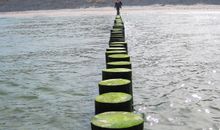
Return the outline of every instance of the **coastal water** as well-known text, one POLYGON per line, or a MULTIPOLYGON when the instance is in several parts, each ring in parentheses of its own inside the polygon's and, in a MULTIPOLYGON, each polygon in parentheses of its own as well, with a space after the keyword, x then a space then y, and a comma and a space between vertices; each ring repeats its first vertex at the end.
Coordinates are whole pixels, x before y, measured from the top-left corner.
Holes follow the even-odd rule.
MULTIPOLYGON (((90 130, 90 120, 94 113, 94 99, 98 92, 98 83, 101 79, 101 71, 105 66, 105 58, 104 54, 105 50, 108 46, 109 34, 113 23, 114 13, 100 13, 64 16, 60 15, 43 15, 18 17, 14 16, 0 16, 0 130, 90 130)), ((134 100, 136 111, 145 115, 145 130, 220 130, 220 12, 213 11, 171 11, 149 11, 127 12, 122 15, 126 28, 126 40, 129 44, 129 53, 132 58, 133 72, 133 82, 134 100)))

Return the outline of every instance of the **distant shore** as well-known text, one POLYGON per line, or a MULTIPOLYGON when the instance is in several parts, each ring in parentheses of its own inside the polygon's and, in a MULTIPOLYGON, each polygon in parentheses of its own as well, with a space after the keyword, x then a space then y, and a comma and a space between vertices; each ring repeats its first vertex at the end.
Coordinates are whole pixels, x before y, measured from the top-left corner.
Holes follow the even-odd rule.
MULTIPOLYGON (((70 9, 64 9, 50 10, 46 10, 28 11, 23 11, 5 12, 0 12, 0 17, 3 16, 36 16, 40 15, 53 16, 67 16, 76 15, 93 14, 95 14, 93 13, 102 15, 103 13, 108 14, 115 14, 115 9, 112 7, 104 7, 96 8, 90 7, 92 8, 88 8, 70 9)), ((150 6, 127 6, 123 7, 122 12, 123 14, 134 12, 132 13, 147 11, 151 11, 149 12, 155 11, 153 12, 160 11, 166 12, 169 11, 169 12, 176 11, 212 11, 220 13, 220 5, 192 5, 188 6, 180 5, 169 5, 163 6, 157 5, 154 5, 150 6)))

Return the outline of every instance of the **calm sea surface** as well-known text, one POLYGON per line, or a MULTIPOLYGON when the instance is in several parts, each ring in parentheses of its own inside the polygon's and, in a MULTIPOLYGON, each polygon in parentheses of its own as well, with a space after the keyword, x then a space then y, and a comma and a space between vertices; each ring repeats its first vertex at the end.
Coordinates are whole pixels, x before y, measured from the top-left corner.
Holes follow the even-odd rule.
MULTIPOLYGON (((101 79, 101 72, 105 65, 105 58, 104 54, 108 44, 110 30, 113 24, 114 14, 90 14, 89 15, 51 16, 40 15, 34 16, 18 17, 0 16, 0 130, 90 130, 90 120, 94 113, 94 99, 98 92, 98 83, 101 79)), ((134 100, 136 111, 145 115, 145 130, 220 130, 220 12, 202 11, 147 11, 145 12, 129 12, 122 15, 126 28, 126 40, 129 44, 129 53, 132 58, 133 72, 133 80, 134 100)))

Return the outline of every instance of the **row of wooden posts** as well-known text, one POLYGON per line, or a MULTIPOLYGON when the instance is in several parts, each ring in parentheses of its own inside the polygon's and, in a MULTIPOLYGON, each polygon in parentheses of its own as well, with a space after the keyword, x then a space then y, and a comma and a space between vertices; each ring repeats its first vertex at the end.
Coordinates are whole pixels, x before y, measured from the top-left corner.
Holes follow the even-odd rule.
POLYGON ((96 97, 95 102, 95 116, 91 120, 91 129, 94 130, 143 130, 144 125, 144 121, 141 115, 133 113, 134 110, 133 105, 133 101, 132 78, 132 66, 129 54, 128 53, 128 45, 125 41, 125 30, 124 23, 120 15, 117 15, 115 18, 113 27, 110 34, 109 48, 107 48, 105 53, 106 57, 106 69, 102 70, 102 80, 99 84, 99 93, 100 95, 96 97))

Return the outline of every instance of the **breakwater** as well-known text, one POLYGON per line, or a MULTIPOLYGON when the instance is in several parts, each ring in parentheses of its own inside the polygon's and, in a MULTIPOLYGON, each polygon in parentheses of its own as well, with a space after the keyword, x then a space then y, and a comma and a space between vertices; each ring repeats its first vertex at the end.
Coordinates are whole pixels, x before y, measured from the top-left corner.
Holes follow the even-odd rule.
MULTIPOLYGON (((105 49, 108 48, 109 32, 113 24, 114 17, 112 14, 103 12, 77 16, 73 13, 66 12, 66 16, 54 15, 51 17, 47 15, 32 17, 32 13, 25 17, 6 17, 1 19, 1 47, 0 51, 1 81, 0 85, 1 109, 0 116, 2 117, 0 123, 0 129, 6 130, 13 129, 49 129, 58 130, 62 129, 69 130, 91 130, 90 120, 94 113, 94 100, 96 95, 98 95, 98 84, 102 77, 101 71, 105 66, 105 49)), ((146 115, 145 130, 151 129, 156 130, 167 129, 171 130, 184 129, 188 130, 197 129, 209 129, 217 130, 219 126, 219 120, 215 120, 219 112, 216 108, 220 108, 219 103, 219 76, 220 72, 219 43, 220 30, 218 29, 220 21, 219 13, 202 11, 189 11, 149 12, 143 9, 143 13, 136 13, 128 12, 122 15, 125 24, 126 34, 126 42, 128 42, 129 54, 132 58, 132 79, 135 109, 143 111, 146 115), (196 121, 199 125, 194 125, 196 121), (143 103, 143 105, 135 105, 143 103)), ((50 15, 50 11, 42 11, 50 15)))
POLYGON ((125 28, 124 23, 121 16, 117 15, 115 18, 113 27, 110 34, 109 46, 106 50, 105 56, 106 60, 106 69, 102 70, 102 80, 99 84, 99 93, 100 95, 96 97, 95 102, 95 113, 96 115, 92 118, 91 123, 91 129, 94 130, 143 130, 144 125, 144 121, 141 115, 133 113, 134 110, 133 105, 132 77, 132 66, 131 59, 128 52, 128 45, 125 41, 125 28))

